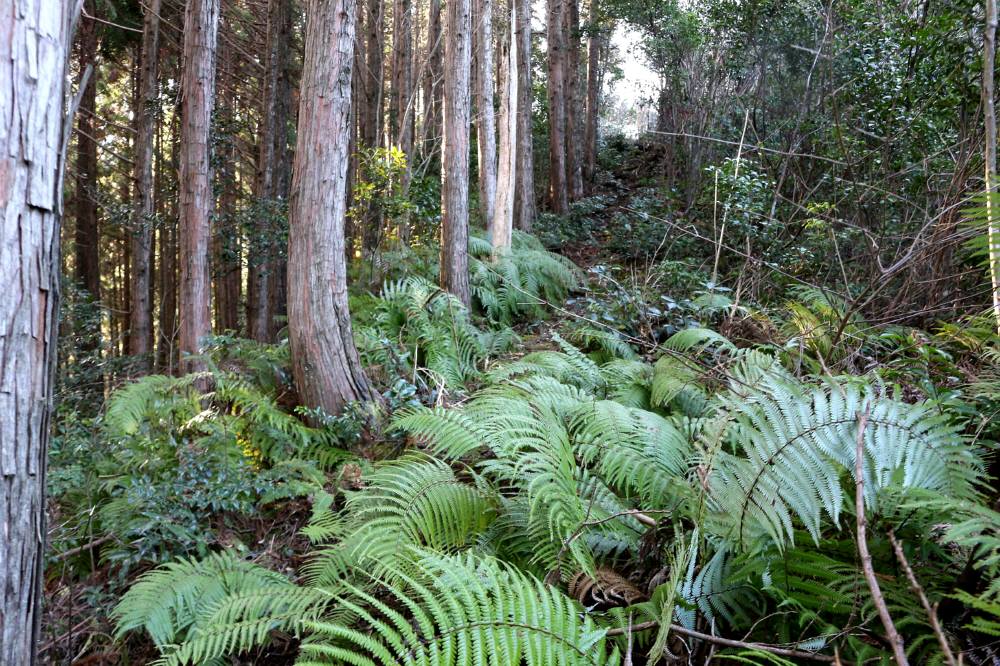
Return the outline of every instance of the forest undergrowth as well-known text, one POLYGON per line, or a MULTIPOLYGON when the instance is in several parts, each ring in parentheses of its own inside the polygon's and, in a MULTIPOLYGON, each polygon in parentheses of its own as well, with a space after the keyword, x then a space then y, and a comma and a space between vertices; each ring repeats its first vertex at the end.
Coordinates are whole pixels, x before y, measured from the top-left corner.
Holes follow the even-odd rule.
MULTIPOLYGON (((267 345, 219 335, 209 345, 204 373, 179 377, 151 375, 120 386, 94 418, 65 404, 58 420, 49 474, 51 526, 43 660, 81 664, 391 664, 888 663, 897 639, 912 663, 995 663, 1000 623, 1000 515, 990 503, 1000 386, 996 335, 987 317, 886 324, 837 295, 823 233, 755 263, 735 252, 720 259, 674 197, 639 177, 648 154, 622 143, 597 193, 572 205, 568 216, 541 215, 533 236, 516 231, 511 253, 497 259, 479 236, 470 241, 473 311, 437 286, 436 246, 392 247, 359 273, 350 299, 357 347, 382 400, 335 416, 299 407, 290 381, 287 343, 267 345)), ((744 241, 734 223, 733 246, 744 241)))

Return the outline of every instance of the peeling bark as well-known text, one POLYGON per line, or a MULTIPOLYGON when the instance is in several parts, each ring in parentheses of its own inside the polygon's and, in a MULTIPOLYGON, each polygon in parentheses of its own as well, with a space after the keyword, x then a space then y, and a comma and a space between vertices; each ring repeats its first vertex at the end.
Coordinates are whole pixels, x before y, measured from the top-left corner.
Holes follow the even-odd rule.
POLYGON ((375 399, 354 345, 348 305, 344 229, 351 100, 351 87, 356 13, 355 0, 310 0, 309 4, 296 145, 289 212, 290 232, 288 286, 289 328, 293 374, 301 404, 335 414, 351 401, 375 399))
POLYGON ((43 0, 0 0, 0 111, 0 280, 6 290, 0 304, 0 513, 0 664, 32 666, 38 662, 36 654, 42 609, 44 540, 47 530, 45 515, 45 478, 57 337, 60 269, 59 225, 62 212, 62 176, 68 122, 64 122, 63 97, 71 23, 65 4, 43 0))

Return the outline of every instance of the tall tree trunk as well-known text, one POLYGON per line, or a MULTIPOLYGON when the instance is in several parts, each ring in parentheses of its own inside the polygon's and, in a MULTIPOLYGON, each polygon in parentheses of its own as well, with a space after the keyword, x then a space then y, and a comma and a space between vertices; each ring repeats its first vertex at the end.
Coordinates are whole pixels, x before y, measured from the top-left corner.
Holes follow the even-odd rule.
POLYGON ((508 31, 507 39, 501 51, 501 99, 500 104, 497 196, 493 223, 491 227, 491 242, 494 252, 502 252, 508 249, 511 243, 515 204, 517 123, 518 123, 518 75, 517 68, 518 50, 516 25, 517 19, 517 0, 510 0, 508 31))
POLYGON ((564 33, 566 25, 564 0, 547 0, 547 13, 546 28, 548 72, 549 154, 549 201, 551 210, 558 215, 568 213, 568 189, 566 145, 567 122, 566 117, 566 42, 564 33))
POLYGON ((472 26, 470 0, 448 0, 445 30, 447 68, 444 75, 444 129, 442 149, 442 231, 440 266, 441 286, 455 296, 468 308, 471 303, 468 269, 468 203, 470 107, 471 34, 472 26))
MULTIPOLYGON (((76 214, 75 247, 75 277, 78 285, 87 291, 91 299, 96 302, 101 300, 100 259, 99 248, 100 244, 98 214, 97 209, 98 183, 97 134, 95 122, 96 105, 97 73, 95 69, 81 95, 77 120, 77 137, 75 210, 76 214)), ((77 43, 79 71, 83 72, 95 63, 98 46, 97 22, 91 19, 81 20, 77 43)), ((88 0, 85 6, 92 17, 95 10, 93 0, 88 0)), ((86 349, 93 349, 97 340, 87 340, 86 349)))
POLYGON ((985 122, 985 179, 986 191, 988 252, 992 287, 992 299, 998 334, 1000 334, 1000 218, 997 211, 997 126, 994 97, 995 95, 994 82, 995 42, 998 18, 996 0, 985 0, 986 25, 984 35, 984 49, 982 83, 982 94, 985 122))
POLYGON ((493 5, 492 0, 475 0, 474 33, 476 105, 477 115, 477 144, 480 210, 483 223, 491 236, 497 185, 497 167, 496 122, 494 107, 494 96, 495 74, 493 64, 493 47, 492 24, 493 5))
MULTIPOLYGON (((161 298, 159 314, 158 364, 161 373, 172 374, 177 367, 178 313, 178 253, 179 183, 173 180, 175 189, 170 199, 170 210, 165 216, 160 235, 160 288, 161 298)), ((175 105, 171 122, 170 173, 174 175, 179 174, 180 142, 180 127, 178 110, 175 105)))
MULTIPOLYGON (((181 77, 182 115, 179 184, 180 241, 179 348, 181 356, 200 354, 202 339, 211 333, 209 258, 213 201, 210 149, 210 132, 215 90, 215 62, 220 0, 188 0, 184 24, 184 51, 181 77)), ((181 357, 181 369, 185 372, 201 369, 204 363, 181 357)))
POLYGON ((130 244, 134 277, 131 290, 129 354, 137 357, 138 369, 144 372, 150 371, 153 339, 151 287, 152 283, 151 269, 154 217, 153 158, 158 106, 158 60, 160 0, 149 0, 149 4, 144 6, 144 21, 140 60, 139 105, 136 115, 136 140, 134 178, 136 185, 130 244))
POLYGON ((384 0, 368 0, 365 18, 366 38, 366 62, 363 68, 365 97, 362 128, 362 140, 367 148, 382 147, 383 115, 384 47, 384 0))
POLYGON ((63 96, 67 56, 72 32, 66 4, 37 0, 0 0, 0 124, 0 276, 5 292, 0 301, 0 401, 0 596, 0 664, 30 666, 38 663, 36 652, 40 630, 45 534, 45 477, 56 350, 60 273, 59 225, 62 212, 62 182, 64 135, 63 96))
POLYGON ((532 24, 531 0, 513 0, 516 6, 517 56, 518 86, 516 147, 515 224, 518 229, 530 233, 536 213, 532 138, 533 134, 532 107, 533 97, 531 80, 532 24))
POLYGON ((299 112, 299 121, 290 202, 290 232, 288 285, 289 327, 293 374, 301 404, 335 414, 351 401, 370 400, 375 396, 364 373, 353 340, 348 305, 344 249, 345 185, 348 156, 352 66, 354 57, 355 0, 309 0, 299 112))
POLYGON ((421 151, 425 157, 432 155, 436 150, 435 145, 438 139, 441 126, 442 100, 442 92, 444 72, 442 55, 445 47, 442 33, 441 14, 441 0, 429 0, 427 35, 427 66, 423 82, 423 92, 424 112, 421 142, 422 146, 421 151))
POLYGON ((281 294, 280 275, 285 267, 280 246, 284 223, 282 202, 287 201, 288 175, 288 129, 290 86, 288 72, 290 35, 292 15, 288 0, 268 0, 267 47, 263 91, 261 137, 259 147, 256 193, 257 203, 254 225, 255 233, 249 243, 246 314, 248 337, 261 342, 272 342, 277 331, 276 316, 280 303, 274 296, 281 294))
POLYGON ((588 40, 588 54, 586 92, 586 113, 584 139, 584 178, 588 190, 593 188, 596 169, 598 112, 599 114, 601 34, 598 28, 599 22, 599 9, 598 0, 590 0, 588 40))
POLYGON ((396 145, 408 156, 412 150, 414 117, 413 108, 413 81, 412 77, 413 43, 412 0, 394 0, 393 9, 392 94, 390 112, 392 142, 396 145))
POLYGON ((566 22, 564 33, 566 39, 564 57, 566 84, 566 145, 567 183, 569 198, 572 202, 583 197, 583 169, 582 144, 583 138, 581 92, 579 72, 580 68, 579 37, 579 0, 564 0, 564 18, 566 22))
MULTIPOLYGON (((394 0, 393 9, 393 49, 392 72, 392 96, 390 113, 392 141, 406 157, 406 165, 401 176, 400 189, 404 196, 408 193, 412 172, 415 106, 413 76, 413 56, 414 26, 412 0, 394 0)), ((405 241, 409 238, 409 225, 407 219, 400 219, 398 223, 399 237, 405 241)))
MULTIPOLYGON (((217 160, 220 170, 216 188, 219 192, 218 213, 213 217, 212 252, 212 283, 215 318, 215 330, 220 333, 227 331, 237 331, 239 326, 239 307, 242 280, 241 261, 242 251, 236 213, 237 201, 237 155, 235 137, 223 133, 222 141, 216 140, 216 150, 222 153, 217 160)), ((216 116, 221 118, 225 127, 232 127, 237 116, 234 91, 236 87, 234 72, 233 49, 224 38, 220 47, 220 64, 218 74, 223 92, 219 95, 216 116)), ((223 29, 230 28, 227 21, 223 29)))
MULTIPOLYGON (((367 0, 368 4, 365 18, 366 36, 366 63, 363 69, 364 77, 365 102, 362 110, 361 137, 365 149, 373 150, 383 146, 384 51, 384 0, 367 0)), ((370 201, 365 212, 362 236, 365 256, 373 259, 376 250, 381 240, 382 224, 381 208, 374 201, 370 201)))

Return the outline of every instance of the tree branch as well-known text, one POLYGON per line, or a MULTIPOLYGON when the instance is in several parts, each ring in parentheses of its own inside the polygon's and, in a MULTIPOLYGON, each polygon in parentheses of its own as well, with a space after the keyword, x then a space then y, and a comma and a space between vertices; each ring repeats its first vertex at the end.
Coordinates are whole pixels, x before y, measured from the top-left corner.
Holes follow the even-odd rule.
POLYGON ((870 405, 866 405, 865 410, 859 417, 857 426, 855 471, 856 485, 855 500, 858 548, 864 575, 880 618, 885 629, 887 639, 892 646, 896 663, 900 666, 908 666, 908 661, 906 656, 902 639, 896 629, 879 586, 873 567, 866 537, 866 519, 865 515, 863 466, 864 460, 864 436, 870 412, 870 405))
POLYGON ((935 605, 931 605, 922 587, 919 583, 906 557, 901 544, 892 530, 887 533, 897 558, 904 571, 912 589, 917 596, 926 612, 933 631, 938 640, 946 661, 951 666, 959 666, 939 622, 935 605))
MULTIPOLYGON (((781 656, 827 663, 835 663, 835 657, 817 653, 781 647, 764 643, 746 642, 707 634, 686 628, 675 624, 670 624, 670 630, 675 633, 721 646, 762 651, 781 656)), ((613 628, 607 631, 606 636, 626 635, 632 632, 651 629, 659 626, 659 621, 650 621, 633 625, 629 628, 613 628)))

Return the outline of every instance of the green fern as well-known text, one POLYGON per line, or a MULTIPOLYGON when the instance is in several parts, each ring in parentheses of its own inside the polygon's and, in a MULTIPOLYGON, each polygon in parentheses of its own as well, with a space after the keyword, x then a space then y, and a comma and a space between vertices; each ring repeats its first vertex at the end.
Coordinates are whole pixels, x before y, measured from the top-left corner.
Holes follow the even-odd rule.
POLYGON ((853 476, 857 430, 860 416, 868 412, 868 423, 864 433, 866 505, 875 511, 881 490, 892 487, 938 490, 960 498, 976 498, 976 487, 982 473, 982 463, 951 422, 922 405, 910 405, 888 397, 882 390, 857 382, 813 387, 771 378, 746 394, 721 399, 730 420, 729 431, 736 453, 718 452, 710 485, 710 498, 718 533, 734 539, 743 547, 753 547, 764 537, 779 546, 793 541, 796 518, 817 542, 820 538, 823 514, 837 524, 844 501, 842 476, 853 476))
POLYGON ((494 559, 471 556, 447 556, 425 551, 414 551, 412 561, 392 584, 377 580, 379 590, 373 594, 357 586, 336 601, 354 611, 371 628, 364 632, 346 625, 329 622, 306 622, 313 635, 302 645, 298 666, 314 666, 337 663, 394 665, 403 663, 442 666, 485 664, 499 666, 612 665, 620 663, 619 653, 606 639, 605 632, 584 615, 578 604, 554 589, 494 559))
POLYGON ((461 548, 471 543, 476 535, 488 525, 494 514, 490 489, 459 480, 447 464, 422 454, 413 453, 379 466, 366 477, 366 488, 348 493, 345 508, 340 512, 320 511, 303 531, 312 541, 324 543, 306 567, 307 576, 313 584, 334 584, 359 569, 380 577, 393 577, 401 557, 405 556, 410 547, 418 546, 447 551, 461 548))

